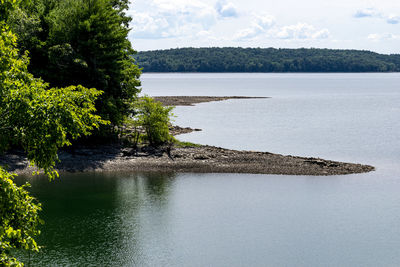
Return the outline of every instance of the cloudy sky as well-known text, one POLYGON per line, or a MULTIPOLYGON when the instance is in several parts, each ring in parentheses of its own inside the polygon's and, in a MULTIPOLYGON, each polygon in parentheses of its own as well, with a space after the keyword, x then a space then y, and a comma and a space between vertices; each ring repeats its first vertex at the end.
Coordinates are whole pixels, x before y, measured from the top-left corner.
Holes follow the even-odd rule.
POLYGON ((215 46, 296 48, 301 47, 356 49, 370 50, 383 53, 400 53, 400 0, 271 0, 133 0, 129 12, 133 18, 130 38, 135 49, 139 51, 183 47, 206 47, 215 46))

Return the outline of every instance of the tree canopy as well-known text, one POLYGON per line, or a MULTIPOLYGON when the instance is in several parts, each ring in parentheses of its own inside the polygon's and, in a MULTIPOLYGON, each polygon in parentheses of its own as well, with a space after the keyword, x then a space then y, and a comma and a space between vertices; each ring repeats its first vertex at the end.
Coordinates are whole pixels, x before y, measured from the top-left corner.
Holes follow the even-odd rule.
POLYGON ((71 86, 64 88, 49 88, 48 84, 30 74, 27 69, 29 62, 27 55, 20 56, 19 51, 16 47, 16 37, 5 24, 0 22, 0 143, 0 152, 4 151, 12 145, 21 145, 27 152, 29 160, 38 167, 44 170, 47 174, 51 174, 56 161, 58 148, 71 144, 70 139, 76 139, 83 135, 89 135, 92 130, 106 123, 100 116, 94 114, 95 110, 94 102, 101 92, 95 89, 89 89, 82 86, 71 86))
POLYGON ((29 51, 31 59, 29 70, 35 77, 40 77, 54 87, 63 87, 71 85, 80 85, 90 88, 95 88, 104 92, 96 103, 98 114, 110 121, 112 125, 120 125, 126 117, 130 115, 132 102, 136 100, 140 84, 139 78, 140 71, 131 55, 135 53, 127 37, 130 30, 128 26, 130 19, 125 12, 128 7, 128 0, 33 0, 29 3, 24 4, 12 11, 8 17, 10 26, 20 39, 19 46, 21 51, 29 51))
MULTIPOLYGON (((42 79, 36 78, 28 72, 29 58, 27 53, 21 53, 17 48, 17 37, 10 29, 6 21, 16 9, 16 0, 1 0, 0 16, 0 152, 5 152, 11 145, 17 145, 24 148, 31 163, 44 171, 52 179, 58 174, 54 169, 57 159, 57 150, 61 147, 71 144, 71 140, 91 133, 94 129, 107 122, 96 115, 95 100, 101 95, 102 91, 86 88, 80 85, 61 88, 51 88, 42 79)), ((27 191, 28 184, 19 187, 13 182, 14 175, 9 174, 0 165, 0 266, 24 266, 11 253, 16 249, 22 249, 36 252, 39 248, 34 239, 35 235, 39 234, 38 225, 41 221, 38 216, 41 206, 27 191)))
POLYGON ((144 72, 389 72, 400 71, 400 55, 385 55, 367 51, 353 50, 311 49, 285 49, 263 48, 237 48, 228 47, 224 48, 188 48, 148 51, 139 52, 135 57, 140 67, 142 67, 144 72))

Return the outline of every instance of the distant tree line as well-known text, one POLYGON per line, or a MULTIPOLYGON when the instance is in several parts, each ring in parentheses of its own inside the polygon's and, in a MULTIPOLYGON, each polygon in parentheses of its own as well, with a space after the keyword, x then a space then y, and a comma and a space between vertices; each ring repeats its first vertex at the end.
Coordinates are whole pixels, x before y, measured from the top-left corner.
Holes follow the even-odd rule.
POLYGON ((134 56, 143 72, 396 72, 400 71, 400 54, 385 55, 368 51, 356 50, 310 49, 303 48, 297 49, 253 48, 239 48, 228 47, 224 48, 186 48, 162 50, 148 51, 139 52, 134 56))

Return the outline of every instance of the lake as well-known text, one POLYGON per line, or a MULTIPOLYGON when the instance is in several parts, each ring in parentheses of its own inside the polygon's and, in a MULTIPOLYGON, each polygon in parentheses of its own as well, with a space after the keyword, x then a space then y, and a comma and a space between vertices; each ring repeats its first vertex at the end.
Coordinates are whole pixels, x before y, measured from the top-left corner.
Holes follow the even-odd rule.
POLYGON ((146 74, 142 75, 143 93, 151 95, 207 95, 216 96, 235 95, 272 97, 267 99, 242 99, 205 103, 190 107, 177 107, 175 122, 181 126, 204 129, 201 131, 179 136, 181 140, 243 150, 256 150, 369 164, 378 168, 374 172, 363 174, 325 177, 239 174, 145 174, 141 173, 67 174, 52 183, 41 177, 31 178, 32 192, 43 204, 42 217, 46 223, 38 240, 44 247, 41 253, 30 257, 31 266, 400 266, 400 74, 358 74, 146 74))

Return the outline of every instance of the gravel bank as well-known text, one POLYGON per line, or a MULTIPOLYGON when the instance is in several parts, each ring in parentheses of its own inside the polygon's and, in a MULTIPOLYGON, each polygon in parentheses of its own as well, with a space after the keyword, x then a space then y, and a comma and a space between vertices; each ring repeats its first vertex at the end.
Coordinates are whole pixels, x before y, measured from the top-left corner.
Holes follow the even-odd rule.
POLYGON ((199 103, 217 101, 221 101, 231 99, 265 99, 270 97, 259 97, 237 96, 222 96, 218 97, 212 96, 154 96, 156 97, 152 97, 157 101, 161 102, 163 105, 168 106, 192 106, 199 103))
MULTIPOLYGON (((158 172, 179 172, 202 173, 243 173, 266 174, 299 175, 340 175, 373 171, 374 167, 365 165, 332 161, 315 158, 308 158, 282 155, 265 152, 239 151, 210 146, 173 148, 169 153, 167 148, 156 149, 145 147, 137 151, 131 148, 125 148, 119 145, 109 145, 94 147, 83 147, 68 151, 61 151, 59 155, 61 161, 56 168, 61 172, 83 172, 94 171, 98 172, 119 171, 158 172)), ((19 174, 30 174, 34 169, 28 166, 28 162, 21 152, 15 151, 0 158, 0 165, 9 165, 9 170, 19 174)))
MULTIPOLYGON (((373 166, 332 161, 318 158, 310 158, 291 156, 287 156, 265 152, 245 151, 239 151, 210 146, 202 146, 163 148, 156 149, 149 147, 144 147, 137 149, 121 146, 119 143, 94 147, 78 147, 66 149, 59 152, 59 157, 61 161, 56 168, 61 172, 81 172, 94 171, 98 172, 115 171, 160 172, 221 173, 242 173, 265 174, 300 175, 339 175, 369 172, 375 170, 373 166)), ((185 105, 193 105, 197 103, 233 99, 267 98, 260 97, 226 96, 222 97, 200 96, 166 96, 154 98, 168 106, 185 105)), ((8 170, 20 174, 28 174, 36 169, 30 167, 23 151, 11 151, 4 155, 0 155, 0 166, 7 166, 8 170)), ((188 133, 194 131, 200 131, 201 129, 184 128, 177 126, 171 126, 170 130, 173 135, 188 133)))

